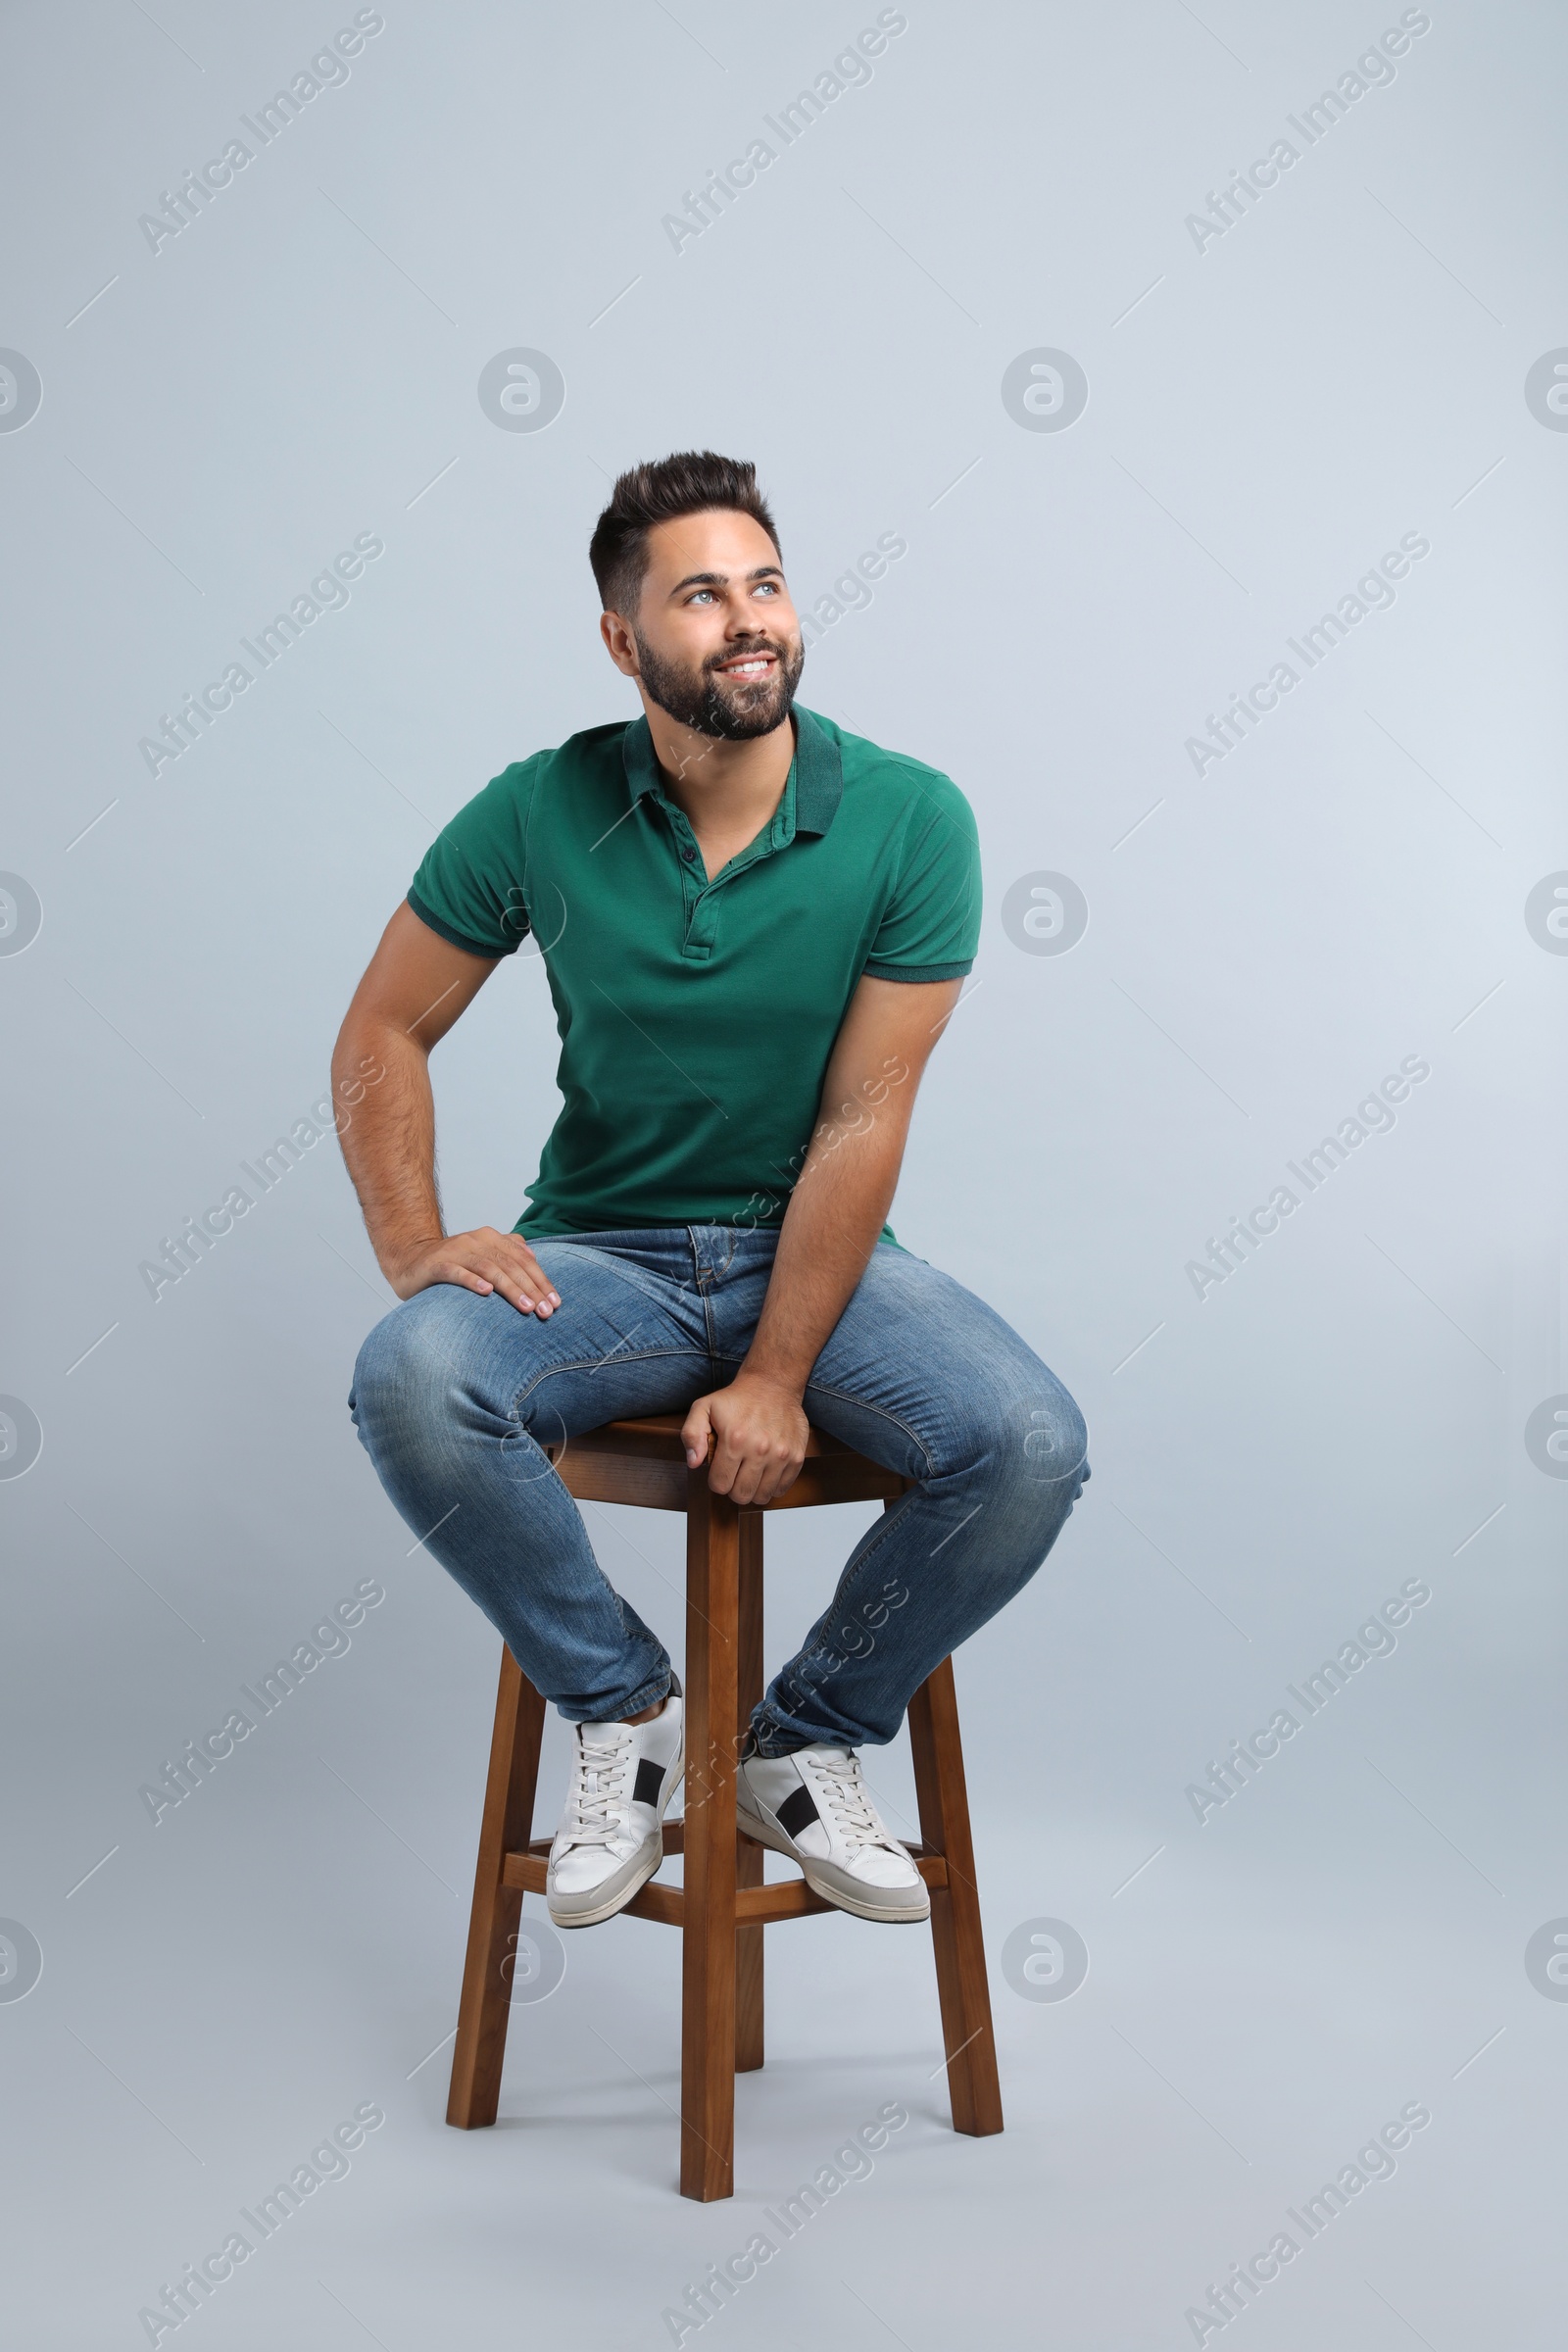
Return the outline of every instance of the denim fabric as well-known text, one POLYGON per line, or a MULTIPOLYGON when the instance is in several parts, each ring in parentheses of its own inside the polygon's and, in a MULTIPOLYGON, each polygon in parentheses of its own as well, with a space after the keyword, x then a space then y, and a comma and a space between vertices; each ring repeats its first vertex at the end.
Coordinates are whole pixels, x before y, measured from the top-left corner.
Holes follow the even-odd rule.
MULTIPOLYGON (((368 1334, 358 1359, 349 1409, 383 1486, 404 1520, 490 1618, 532 1682, 570 1721, 619 1720, 660 1699, 669 1686, 670 1658, 657 1637, 615 1592, 597 1564, 581 1515, 541 1447, 616 1418, 677 1411, 735 1377, 757 1328, 777 1246, 777 1232, 700 1224, 539 1240, 533 1247, 563 1304, 545 1321, 454 1285, 433 1286, 402 1303, 368 1334)), ((1085 1422, 1067 1390, 995 1311, 950 1277, 898 1247, 881 1242, 816 1362, 803 1401, 811 1422, 915 1484, 856 1544, 831 1601, 752 1718, 760 1750, 771 1756, 816 1742, 852 1747, 893 1740, 911 1694, 937 1664, 1006 1603, 1043 1562, 1088 1477, 1085 1422)))

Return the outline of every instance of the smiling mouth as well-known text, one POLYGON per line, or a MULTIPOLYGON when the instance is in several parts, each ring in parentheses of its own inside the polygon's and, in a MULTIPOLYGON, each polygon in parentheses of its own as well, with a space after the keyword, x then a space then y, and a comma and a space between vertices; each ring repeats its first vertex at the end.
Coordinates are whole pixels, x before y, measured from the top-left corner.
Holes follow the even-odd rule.
POLYGON ((762 679, 777 666, 777 657, 768 652, 740 658, 720 665, 718 674, 753 682, 762 679))

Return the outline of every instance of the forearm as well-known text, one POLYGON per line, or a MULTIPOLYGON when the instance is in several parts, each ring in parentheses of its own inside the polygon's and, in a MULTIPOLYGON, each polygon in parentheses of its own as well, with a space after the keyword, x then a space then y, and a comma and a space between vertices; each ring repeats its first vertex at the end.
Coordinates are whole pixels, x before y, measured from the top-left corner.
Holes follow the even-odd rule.
POLYGON ((368 1060, 385 1073, 356 1108, 339 1136, 377 1262, 391 1280, 394 1268, 416 1249, 444 1232, 435 1173, 434 1108, 426 1050, 396 1023, 363 1012, 346 1020, 333 1055, 333 1076, 342 1100, 368 1060))
POLYGON ((852 1129, 828 1120, 818 1127, 808 1161, 791 1199, 782 1227, 767 1293, 743 1371, 803 1396, 813 1366, 861 1277, 875 1248, 896 1190, 906 1136, 906 1117, 885 1116, 852 1129))
POLYGON ((862 976, 835 1044, 821 1093, 818 1119, 783 1220, 766 1293, 750 1349, 733 1382, 694 1402, 681 1429, 689 1467, 700 1466, 715 1440, 709 1486, 743 1506, 762 1507, 787 1490, 800 1469, 809 1433, 804 1401, 812 1370, 873 1256, 897 1186, 915 1095, 926 1059, 958 998, 958 981, 905 984, 862 976))
POLYGON ((487 1225, 452 1236, 446 1234, 436 1181, 434 1108, 427 1055, 470 1003, 499 960, 482 957, 439 938, 406 904, 395 910, 345 1018, 332 1058, 337 1097, 351 1105, 351 1121, 340 1130, 343 1152, 377 1260, 390 1286, 403 1300, 436 1284, 452 1284, 482 1296, 497 1294, 520 1312, 548 1316, 561 1300, 524 1239, 487 1225))

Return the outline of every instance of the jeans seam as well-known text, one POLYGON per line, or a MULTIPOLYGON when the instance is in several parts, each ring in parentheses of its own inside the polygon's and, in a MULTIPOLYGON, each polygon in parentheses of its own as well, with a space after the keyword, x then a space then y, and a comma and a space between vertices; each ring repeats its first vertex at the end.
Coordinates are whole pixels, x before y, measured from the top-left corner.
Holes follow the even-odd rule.
MULTIPOLYGON (((808 1379, 806 1395, 809 1396, 812 1392, 837 1398, 858 1408, 874 1414, 906 1435, 920 1453, 926 1465, 925 1476, 930 1479, 941 1475, 929 1448, 917 1431, 897 1414, 849 1392, 839 1390, 827 1384, 808 1379)), ((712 1360, 716 1363, 740 1365, 745 1357, 716 1353, 712 1360)))
POLYGON ((814 1390, 819 1394, 837 1398, 858 1408, 872 1413, 901 1431, 918 1450, 926 1465, 925 1477, 932 1478, 941 1475, 929 1447, 916 1430, 896 1413, 850 1393, 809 1379, 807 1385, 808 1396, 814 1390))
POLYGON ((663 1356, 686 1355, 701 1359, 704 1351, 697 1346, 633 1351, 616 1351, 612 1357, 602 1354, 589 1358, 544 1366, 513 1398, 508 1418, 518 1421, 523 1402, 543 1381, 561 1375, 595 1369, 612 1360, 620 1363, 649 1361, 663 1356))

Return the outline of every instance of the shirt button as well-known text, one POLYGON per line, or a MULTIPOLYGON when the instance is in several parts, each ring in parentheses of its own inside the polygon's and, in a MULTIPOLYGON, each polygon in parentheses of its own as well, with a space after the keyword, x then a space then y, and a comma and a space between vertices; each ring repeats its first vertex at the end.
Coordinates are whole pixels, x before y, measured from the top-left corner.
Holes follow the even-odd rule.
POLYGON ((690 862, 695 859, 696 853, 694 848, 689 845, 683 845, 680 854, 683 860, 690 862))

